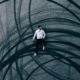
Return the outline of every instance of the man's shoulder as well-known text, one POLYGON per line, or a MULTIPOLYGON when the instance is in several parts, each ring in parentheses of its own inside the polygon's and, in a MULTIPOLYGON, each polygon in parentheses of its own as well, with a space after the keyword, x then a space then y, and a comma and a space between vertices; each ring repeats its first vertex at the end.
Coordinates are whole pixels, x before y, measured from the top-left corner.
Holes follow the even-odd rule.
POLYGON ((37 28, 35 32, 38 32, 38 30, 37 28))

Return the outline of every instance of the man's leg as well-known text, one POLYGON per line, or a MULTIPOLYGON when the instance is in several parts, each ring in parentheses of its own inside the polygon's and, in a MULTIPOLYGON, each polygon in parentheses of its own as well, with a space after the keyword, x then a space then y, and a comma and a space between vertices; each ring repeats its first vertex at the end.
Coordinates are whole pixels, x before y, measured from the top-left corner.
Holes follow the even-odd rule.
POLYGON ((39 40, 37 40, 35 51, 34 56, 35 56, 38 50, 39 42, 39 40))
POLYGON ((43 50, 45 50, 45 46, 46 44, 45 39, 43 39, 43 50))
POLYGON ((43 39, 44 47, 46 44, 46 43, 45 39, 43 39))

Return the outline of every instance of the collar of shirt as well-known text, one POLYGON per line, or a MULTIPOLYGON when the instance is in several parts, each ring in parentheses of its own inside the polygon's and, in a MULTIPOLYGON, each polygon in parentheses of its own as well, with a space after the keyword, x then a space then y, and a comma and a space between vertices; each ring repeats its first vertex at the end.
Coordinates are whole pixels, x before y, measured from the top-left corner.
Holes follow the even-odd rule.
POLYGON ((42 29, 41 30, 39 29, 37 30, 40 32, 42 29))

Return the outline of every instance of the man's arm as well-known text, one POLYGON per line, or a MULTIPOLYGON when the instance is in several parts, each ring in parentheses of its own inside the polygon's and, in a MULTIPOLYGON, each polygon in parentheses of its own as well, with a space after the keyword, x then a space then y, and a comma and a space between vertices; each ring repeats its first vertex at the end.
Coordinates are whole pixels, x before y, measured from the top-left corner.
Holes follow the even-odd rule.
POLYGON ((33 42, 37 34, 36 32, 36 30, 32 39, 33 42))

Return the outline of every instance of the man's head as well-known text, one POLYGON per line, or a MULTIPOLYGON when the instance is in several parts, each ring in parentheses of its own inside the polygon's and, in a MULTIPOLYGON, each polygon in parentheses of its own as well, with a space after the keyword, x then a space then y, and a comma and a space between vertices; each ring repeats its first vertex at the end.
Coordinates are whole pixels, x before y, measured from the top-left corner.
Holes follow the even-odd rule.
POLYGON ((39 24, 38 29, 40 29, 41 31, 42 27, 41 24, 40 26, 39 24))

